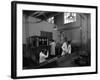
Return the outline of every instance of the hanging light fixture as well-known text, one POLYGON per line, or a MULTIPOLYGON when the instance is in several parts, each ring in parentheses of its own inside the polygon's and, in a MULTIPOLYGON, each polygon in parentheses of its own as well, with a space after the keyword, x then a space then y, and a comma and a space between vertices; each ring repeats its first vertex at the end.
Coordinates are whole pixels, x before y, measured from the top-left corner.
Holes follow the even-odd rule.
POLYGON ((72 12, 71 12, 67 18, 70 19, 74 19, 75 18, 72 12))

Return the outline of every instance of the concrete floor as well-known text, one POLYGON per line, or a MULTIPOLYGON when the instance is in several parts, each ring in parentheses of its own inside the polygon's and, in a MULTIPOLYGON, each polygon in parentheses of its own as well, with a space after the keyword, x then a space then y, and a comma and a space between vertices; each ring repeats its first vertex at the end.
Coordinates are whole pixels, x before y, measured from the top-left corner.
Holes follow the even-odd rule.
POLYGON ((57 67, 75 67, 76 66, 72 61, 73 59, 77 57, 78 56, 74 53, 73 53, 69 55, 67 55, 63 57, 57 61, 58 65, 57 67))

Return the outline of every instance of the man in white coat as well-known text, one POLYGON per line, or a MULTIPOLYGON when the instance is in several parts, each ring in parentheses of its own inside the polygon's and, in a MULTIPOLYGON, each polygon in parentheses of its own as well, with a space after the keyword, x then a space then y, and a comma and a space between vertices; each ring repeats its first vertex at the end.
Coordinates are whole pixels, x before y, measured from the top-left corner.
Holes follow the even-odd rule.
POLYGON ((55 56, 55 50, 56 44, 54 40, 52 40, 51 44, 50 42, 51 50, 51 56, 55 56))
POLYGON ((47 58, 49 54, 48 51, 47 51, 44 49, 43 48, 39 55, 40 59, 39 57, 39 63, 41 63, 47 60, 45 59, 47 58))
POLYGON ((65 38, 65 40, 62 46, 62 55, 61 53, 62 56, 68 53, 68 45, 67 38, 65 38))

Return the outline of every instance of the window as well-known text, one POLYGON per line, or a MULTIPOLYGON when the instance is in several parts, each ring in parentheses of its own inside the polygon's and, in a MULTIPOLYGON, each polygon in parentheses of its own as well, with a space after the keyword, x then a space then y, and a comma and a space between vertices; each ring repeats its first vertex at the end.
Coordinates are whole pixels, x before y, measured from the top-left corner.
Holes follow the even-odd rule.
POLYGON ((49 17, 51 18, 47 19, 47 22, 52 23, 54 23, 54 17, 49 17))
POLYGON ((64 24, 74 22, 76 21, 76 13, 69 12, 65 12, 64 15, 64 24))

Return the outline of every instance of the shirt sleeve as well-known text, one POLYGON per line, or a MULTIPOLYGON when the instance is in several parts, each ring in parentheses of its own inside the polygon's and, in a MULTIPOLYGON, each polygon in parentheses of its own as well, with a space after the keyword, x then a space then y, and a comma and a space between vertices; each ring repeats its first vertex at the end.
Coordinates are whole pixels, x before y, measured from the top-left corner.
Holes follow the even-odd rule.
POLYGON ((42 53, 40 53, 40 56, 45 58, 48 57, 48 52, 47 54, 47 55, 46 55, 42 53))

